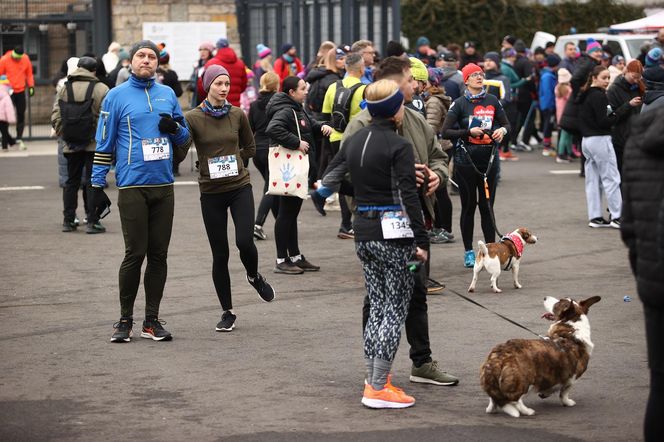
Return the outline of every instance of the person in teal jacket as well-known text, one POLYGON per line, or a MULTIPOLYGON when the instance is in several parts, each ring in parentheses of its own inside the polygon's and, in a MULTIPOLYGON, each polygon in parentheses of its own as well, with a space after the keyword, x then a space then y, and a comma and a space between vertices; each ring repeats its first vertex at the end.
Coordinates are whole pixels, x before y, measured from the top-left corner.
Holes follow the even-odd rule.
POLYGON ((172 340, 172 335, 163 328, 159 315, 159 309, 167 274, 167 255, 171 234, 174 208, 173 177, 173 152, 175 147, 185 144, 190 135, 173 89, 155 82, 155 75, 158 64, 159 50, 153 42, 144 39, 134 45, 130 54, 132 74, 128 81, 110 91, 103 102, 96 134, 97 143, 92 172, 92 205, 98 212, 109 205, 110 201, 103 191, 111 164, 115 158, 116 183, 119 189, 117 201, 125 244, 125 256, 119 271, 120 319, 114 326, 111 342, 129 342, 132 334, 133 310, 141 274, 141 266, 146 256, 148 261, 144 277, 146 305, 141 337, 159 341, 172 340))

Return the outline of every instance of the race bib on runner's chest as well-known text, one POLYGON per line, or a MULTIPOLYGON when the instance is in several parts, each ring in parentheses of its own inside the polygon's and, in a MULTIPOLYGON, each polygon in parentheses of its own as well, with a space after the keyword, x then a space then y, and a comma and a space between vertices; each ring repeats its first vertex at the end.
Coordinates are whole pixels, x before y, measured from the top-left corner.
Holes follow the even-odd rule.
POLYGON ((208 164, 210 179, 215 179, 236 176, 238 175, 238 167, 236 155, 230 155, 226 156, 214 157, 208 159, 208 164))
POLYGON ((168 159, 170 158, 170 144, 168 138, 164 137, 144 139, 143 138, 142 143, 143 157, 144 161, 152 161, 168 159))
POLYGON ((384 239, 409 238, 413 238, 414 236, 413 232, 410 227, 410 223, 408 218, 403 211, 388 211, 382 213, 381 220, 381 226, 384 239))

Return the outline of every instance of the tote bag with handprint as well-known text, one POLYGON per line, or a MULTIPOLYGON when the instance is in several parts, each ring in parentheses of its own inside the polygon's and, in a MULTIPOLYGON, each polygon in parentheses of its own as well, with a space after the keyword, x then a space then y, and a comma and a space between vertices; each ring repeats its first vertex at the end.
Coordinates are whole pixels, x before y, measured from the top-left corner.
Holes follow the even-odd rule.
MULTIPOLYGON (((276 146, 269 149, 269 181, 267 194, 271 195, 286 196, 292 196, 306 199, 308 194, 309 159, 307 155, 298 150, 289 149, 282 146, 276 146)), ((301 139, 300 130, 296 113, 293 111, 298 132, 298 138, 301 139)))

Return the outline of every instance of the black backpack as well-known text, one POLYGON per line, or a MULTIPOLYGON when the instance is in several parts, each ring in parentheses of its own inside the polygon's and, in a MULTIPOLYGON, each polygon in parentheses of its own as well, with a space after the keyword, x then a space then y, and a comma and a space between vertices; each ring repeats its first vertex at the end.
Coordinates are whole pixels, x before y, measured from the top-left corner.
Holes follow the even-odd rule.
POLYGON ((97 81, 90 81, 83 102, 75 102, 73 88, 71 81, 65 82, 67 101, 59 99, 59 105, 62 123, 62 138, 69 146, 73 150, 84 150, 87 145, 94 139, 96 130, 92 108, 93 101, 92 96, 97 81))
POLYGON ((350 111, 351 103, 354 93, 363 85, 361 82, 356 84, 349 88, 344 86, 342 80, 336 81, 336 88, 332 110, 331 119, 331 126, 339 132, 343 132, 347 126, 350 119, 350 111))

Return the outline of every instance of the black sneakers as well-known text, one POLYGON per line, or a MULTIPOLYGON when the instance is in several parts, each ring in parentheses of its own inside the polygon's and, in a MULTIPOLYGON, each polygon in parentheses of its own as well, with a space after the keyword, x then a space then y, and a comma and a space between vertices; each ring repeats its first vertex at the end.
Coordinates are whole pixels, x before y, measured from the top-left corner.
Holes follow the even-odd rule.
POLYGON ((598 218, 591 219, 588 224, 589 227, 594 228, 603 228, 610 227, 610 222, 601 217, 596 217, 598 218))
POLYGON ((620 229, 621 225, 621 219, 619 218, 615 218, 617 219, 611 219, 610 224, 609 222, 609 227, 617 229, 620 229))
POLYGON ((304 270, 289 260, 291 259, 287 259, 283 262, 277 263, 274 269, 274 273, 289 274, 300 274, 304 273, 304 270))
POLYGON ((342 226, 339 230, 338 233, 337 237, 340 239, 353 239, 355 238, 354 231, 352 228, 348 229, 342 226))
POLYGON ((132 334, 133 318, 121 317, 120 320, 113 325, 114 329, 114 332, 111 338, 111 342, 116 342, 120 343, 125 342, 130 342, 132 334))
POLYGON ((86 233, 89 234, 105 233, 106 232, 106 228, 99 222, 95 222, 97 223, 87 223, 86 228, 86 233))
POLYGON ((236 315, 235 315, 229 311, 224 311, 219 322, 216 327, 216 331, 221 332, 231 332, 234 328, 234 324, 236 319, 236 315))
POLYGON ((264 231, 262 226, 256 224, 254 225, 253 234, 254 238, 258 240, 266 240, 267 236, 264 231))
POLYGON ((275 292, 271 285, 270 285, 259 272, 252 282, 247 274, 247 280, 256 290, 260 298, 265 302, 270 302, 274 300, 275 292))
POLYGON ((326 199, 319 194, 315 191, 313 191, 309 193, 309 194, 316 210, 317 210, 320 215, 325 216, 326 216, 326 212, 324 207, 325 205, 326 199))
POLYGON ((69 221, 65 220, 64 222, 63 220, 62 232, 72 232, 77 230, 77 224, 73 221, 69 221))
POLYGON ((300 268, 301 269, 306 272, 314 271, 318 271, 320 270, 320 266, 318 266, 314 265, 307 260, 304 256, 305 255, 300 255, 300 259, 291 262, 295 265, 295 266, 300 268))
POLYGON ((169 332, 164 329, 162 325, 166 323, 165 321, 154 318, 146 318, 143 324, 141 336, 143 338, 151 339, 155 341, 168 341, 172 340, 172 336, 169 332))

